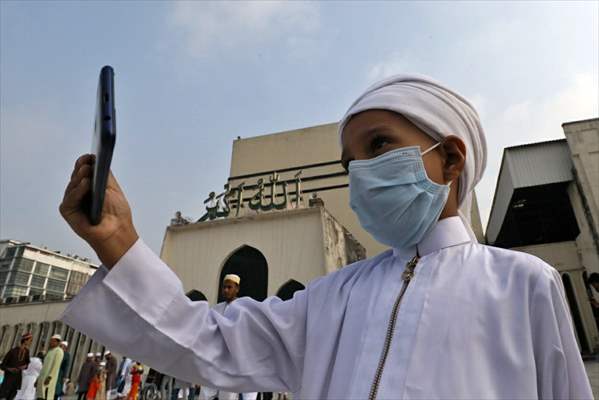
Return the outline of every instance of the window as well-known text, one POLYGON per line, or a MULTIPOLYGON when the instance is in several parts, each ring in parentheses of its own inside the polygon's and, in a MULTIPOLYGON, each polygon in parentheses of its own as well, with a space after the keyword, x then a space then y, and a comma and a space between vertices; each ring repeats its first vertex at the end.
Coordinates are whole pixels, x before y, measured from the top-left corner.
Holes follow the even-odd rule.
POLYGON ((0 263, 0 271, 4 271, 9 269, 11 264, 10 262, 3 262, 5 263, 0 263))
POLYGON ((16 297, 23 296, 27 295, 27 287, 17 286, 6 286, 4 294, 4 297, 16 297))
POLYGON ((46 276, 47 274, 49 269, 49 265, 44 263, 38 262, 36 264, 35 271, 34 273, 38 275, 41 275, 46 276))
POLYGON ((42 295, 44 291, 43 289, 30 288, 29 295, 33 296, 36 295, 42 295))
POLYGON ((29 281, 30 274, 23 272, 13 270, 10 275, 7 283, 12 284, 28 285, 29 281))
POLYGON ((89 275, 81 272, 75 271, 71 271, 66 293, 69 295, 76 295, 79 291, 85 284, 89 278, 89 275))
POLYGON ((43 288, 46 280, 46 278, 41 276, 33 275, 31 280, 31 284, 29 284, 33 287, 39 288, 43 288))
POLYGON ((52 266, 52 268, 50 272, 50 278, 62 280, 66 281, 68 277, 69 271, 69 270, 63 268, 55 267, 57 266, 52 266))
POLYGON ((64 292, 65 287, 67 282, 58 280, 53 279, 48 279, 46 289, 49 291, 60 292, 64 292))
POLYGON ((51 300, 61 300, 64 298, 64 294, 63 293, 55 292, 46 292, 46 299, 51 300))
POLYGON ((34 261, 26 258, 21 257, 16 260, 14 268, 15 269, 26 272, 31 272, 33 269, 34 261))
POLYGON ((4 284, 6 281, 7 275, 8 277, 8 272, 0 272, 0 286, 4 284))
POLYGON ((17 247, 13 246, 6 248, 6 250, 4 256, 4 258, 9 259, 13 258, 15 255, 17 247))

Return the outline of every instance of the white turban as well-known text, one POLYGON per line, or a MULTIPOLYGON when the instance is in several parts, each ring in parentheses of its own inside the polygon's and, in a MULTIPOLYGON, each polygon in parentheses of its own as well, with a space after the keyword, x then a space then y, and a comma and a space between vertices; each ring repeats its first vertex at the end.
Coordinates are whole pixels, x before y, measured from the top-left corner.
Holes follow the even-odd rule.
POLYGON ((466 145, 466 159, 464 169, 460 177, 458 198, 460 215, 470 228, 470 219, 471 195, 472 191, 481 178, 485 169, 487 154, 485 137, 478 114, 473 106, 459 94, 429 78, 421 75, 395 75, 372 85, 352 104, 339 124, 340 138, 347 123, 352 116, 366 110, 379 109, 392 111, 400 114, 434 139, 440 141, 451 134, 459 137, 466 145))

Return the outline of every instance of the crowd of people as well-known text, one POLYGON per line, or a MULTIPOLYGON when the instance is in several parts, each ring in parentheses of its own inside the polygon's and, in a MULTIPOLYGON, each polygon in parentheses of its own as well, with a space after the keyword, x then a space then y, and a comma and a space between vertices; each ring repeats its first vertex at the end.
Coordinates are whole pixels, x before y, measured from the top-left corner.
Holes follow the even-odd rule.
POLYGON ((22 335, 18 346, 7 352, 0 364, 0 368, 4 373, 2 383, 0 387, 0 400, 60 400, 63 396, 77 394, 77 400, 111 400, 115 399, 138 400, 141 392, 141 382, 144 369, 141 364, 124 357, 119 366, 115 357, 108 350, 104 353, 88 353, 86 360, 81 368, 76 382, 71 382, 67 377, 71 356, 68 350, 68 342, 62 340, 61 336, 57 334, 52 336, 49 342, 49 347, 47 353, 39 352, 33 357, 29 356, 33 335, 29 332, 22 335))

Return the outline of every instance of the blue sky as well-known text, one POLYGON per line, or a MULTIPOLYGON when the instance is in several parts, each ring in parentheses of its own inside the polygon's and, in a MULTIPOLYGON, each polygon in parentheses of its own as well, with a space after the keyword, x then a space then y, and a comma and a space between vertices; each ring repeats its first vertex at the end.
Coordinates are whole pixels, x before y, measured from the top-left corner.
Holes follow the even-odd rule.
POLYGON ((288 2, 73 2, 16 2, 0 1, 0 238, 17 239, 95 258, 90 248, 72 233, 56 212, 76 156, 89 151, 97 78, 100 67, 108 63, 116 69, 118 139, 112 167, 131 204, 139 234, 158 253, 167 223, 176 209, 197 219, 202 213, 202 203, 208 191, 220 188, 228 176, 232 140, 238 136, 246 137, 336 121, 355 97, 372 81, 393 73, 416 72, 430 75, 462 93, 478 107, 488 137, 489 155, 487 172, 477 191, 484 223, 488 217, 503 147, 562 137, 561 122, 598 117, 599 2, 288 2))

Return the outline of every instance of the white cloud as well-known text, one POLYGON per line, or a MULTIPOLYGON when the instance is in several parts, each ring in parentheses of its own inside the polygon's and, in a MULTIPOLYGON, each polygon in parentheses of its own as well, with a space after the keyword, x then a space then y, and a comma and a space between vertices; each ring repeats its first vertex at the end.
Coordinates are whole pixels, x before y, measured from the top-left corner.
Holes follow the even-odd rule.
POLYGON ((171 24, 182 33, 186 50, 193 56, 201 57, 214 50, 222 50, 241 49, 248 46, 269 44, 275 41, 279 41, 288 47, 290 51, 297 51, 296 47, 305 43, 308 38, 313 38, 319 30, 321 18, 319 4, 315 2, 250 1, 202 2, 179 2, 173 3, 173 11, 171 15, 171 24))
POLYGON ((372 65, 368 68, 367 75, 367 80, 369 84, 371 84, 381 79, 397 74, 409 72, 413 72, 413 63, 407 55, 397 53, 393 53, 388 59, 372 65))

